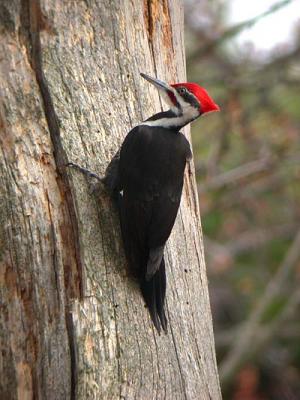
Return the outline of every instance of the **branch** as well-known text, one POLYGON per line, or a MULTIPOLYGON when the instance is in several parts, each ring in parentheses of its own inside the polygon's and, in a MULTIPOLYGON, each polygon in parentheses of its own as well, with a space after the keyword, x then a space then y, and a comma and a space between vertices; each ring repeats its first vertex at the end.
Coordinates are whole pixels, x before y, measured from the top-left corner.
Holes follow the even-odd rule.
POLYGON ((230 242, 223 244, 215 241, 204 235, 205 246, 205 250, 210 260, 210 266, 213 271, 216 264, 218 266, 220 260, 223 265, 225 260, 226 264, 233 262, 234 257, 262 246, 268 242, 277 238, 288 238, 293 236, 296 232, 299 224, 295 223, 285 224, 270 227, 267 229, 256 229, 239 234, 238 238, 230 242))
MULTIPOLYGON (((274 322, 265 327, 260 326, 256 333, 257 341, 260 343, 270 336, 270 331, 275 334, 280 338, 289 340, 298 339, 300 335, 300 327, 299 323, 294 323, 282 325, 281 329, 276 332, 274 330, 274 322)), ((232 345, 236 337, 240 334, 242 328, 239 324, 238 326, 231 329, 222 330, 215 334, 215 339, 216 347, 220 349, 225 349, 232 345)), ((276 324, 278 320, 282 321, 282 318, 286 318, 287 314, 290 314, 291 310, 291 305, 296 303, 297 304, 295 296, 297 296, 297 292, 295 291, 289 300, 280 318, 276 319, 276 324)))
POLYGON ((233 190, 226 193, 222 197, 222 199, 218 202, 218 206, 222 208, 222 209, 227 208, 226 209, 237 206, 240 206, 251 199, 253 199, 267 192, 270 193, 276 190, 281 190, 286 183, 281 175, 277 172, 266 176, 262 177, 258 180, 252 181, 248 183, 241 187, 237 187, 233 190))
MULTIPOLYGON (((256 353, 271 339, 277 334, 281 333, 281 328, 285 325, 288 319, 292 317, 298 308, 300 301, 300 292, 297 287, 293 292, 289 298, 287 303, 278 318, 277 318, 261 330, 261 336, 254 343, 251 351, 256 353)), ((299 328, 297 337, 299 338, 299 328)))
POLYGON ((269 170, 272 164, 272 159, 268 156, 242 165, 236 168, 214 177, 210 179, 205 183, 198 186, 198 190, 199 194, 201 194, 211 190, 215 190, 220 189, 227 185, 236 183, 241 180, 255 174, 263 172, 269 170))
POLYGON ((238 255, 253 249, 257 248, 258 246, 262 246, 268 242, 277 238, 283 238, 290 237, 295 234, 299 224, 293 223, 288 224, 284 224, 270 227, 267 229, 256 229, 249 231, 243 233, 239 235, 238 239, 231 242, 225 245, 231 256, 234 257, 238 255))
MULTIPOLYGON (((297 176, 296 169, 294 174, 287 173, 287 167, 292 168, 297 168, 298 158, 296 157, 290 157, 285 159, 281 157, 276 160, 277 164, 273 164, 272 167, 265 171, 263 175, 260 175, 250 180, 242 181, 242 184, 229 185, 225 186, 228 190, 212 202, 208 208, 203 211, 204 215, 210 212, 216 207, 220 209, 228 209, 234 207, 239 207, 246 202, 264 194, 274 192, 279 193, 289 184, 297 180, 297 176)), ((205 184, 199 184, 197 185, 199 194, 205 192, 210 189, 210 185, 205 184)), ((206 181, 209 184, 210 180, 206 181)))
POLYGON ((294 0, 281 0, 274 4, 269 9, 258 15, 245 21, 239 23, 229 28, 221 33, 219 37, 210 41, 202 47, 190 55, 187 59, 187 64, 193 62, 209 52, 211 52, 225 41, 231 38, 239 33, 244 30, 250 28, 263 18, 270 15, 284 7, 294 0))
MULTIPOLYGON (((231 377, 243 362, 253 354, 253 349, 258 347, 262 344, 258 340, 256 334, 262 322, 261 321, 266 311, 269 307, 274 299, 278 296, 284 284, 291 274, 296 263, 300 256, 300 229, 288 251, 286 256, 273 278, 266 287, 265 292, 254 310, 239 332, 234 342, 234 346, 227 356, 220 365, 220 376, 224 385, 226 385, 231 377)), ((295 291, 297 293, 292 295, 285 309, 286 313, 291 307, 295 307, 299 300, 299 291, 295 291)), ((272 332, 278 326, 278 322, 276 319, 271 326, 272 332)), ((270 329, 263 339, 264 341, 270 334, 270 329)), ((281 313, 281 317, 285 315, 285 313, 281 313)))

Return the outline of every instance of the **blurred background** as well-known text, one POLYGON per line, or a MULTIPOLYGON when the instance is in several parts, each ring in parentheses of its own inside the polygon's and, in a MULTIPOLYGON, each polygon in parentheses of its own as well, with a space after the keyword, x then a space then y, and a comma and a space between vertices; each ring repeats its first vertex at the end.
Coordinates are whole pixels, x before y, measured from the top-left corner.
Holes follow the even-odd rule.
POLYGON ((192 133, 203 229, 218 362, 224 400, 300 400, 300 223, 300 0, 263 0, 250 2, 239 0, 185 0, 186 44, 188 80, 196 82, 205 87, 220 106, 221 113, 205 116, 193 124, 192 133))

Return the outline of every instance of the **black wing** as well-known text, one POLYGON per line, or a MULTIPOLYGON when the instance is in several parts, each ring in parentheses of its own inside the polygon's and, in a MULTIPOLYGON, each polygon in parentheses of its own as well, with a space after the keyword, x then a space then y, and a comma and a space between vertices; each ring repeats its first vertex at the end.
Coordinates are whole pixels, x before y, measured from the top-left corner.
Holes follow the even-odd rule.
POLYGON ((127 257, 131 266, 140 279, 142 292, 156 328, 160 331, 160 323, 165 331, 167 324, 164 309, 165 292, 166 288, 165 266, 163 257, 164 247, 173 227, 179 207, 182 190, 184 169, 187 159, 190 155, 190 146, 182 134, 161 128, 154 129, 144 126, 133 129, 127 136, 121 148, 119 169, 120 175, 120 184, 123 189, 123 195, 121 203, 121 219, 122 233, 127 257))

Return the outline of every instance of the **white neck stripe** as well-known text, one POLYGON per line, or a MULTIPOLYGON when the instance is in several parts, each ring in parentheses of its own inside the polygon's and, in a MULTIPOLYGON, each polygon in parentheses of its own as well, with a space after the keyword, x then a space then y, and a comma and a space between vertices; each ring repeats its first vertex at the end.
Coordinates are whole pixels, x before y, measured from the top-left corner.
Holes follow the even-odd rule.
POLYGON ((139 125, 154 126, 160 126, 166 128, 173 127, 182 126, 186 124, 186 120, 183 115, 182 115, 178 117, 168 118, 162 118, 157 120, 149 121, 145 121, 139 124, 139 125))
POLYGON ((193 107, 189 107, 187 110, 187 107, 184 113, 176 117, 170 117, 168 118, 164 117, 156 120, 148 121, 144 121, 139 124, 139 127, 143 125, 156 127, 158 126, 166 128, 177 127, 182 127, 192 121, 199 116, 199 111, 193 107))

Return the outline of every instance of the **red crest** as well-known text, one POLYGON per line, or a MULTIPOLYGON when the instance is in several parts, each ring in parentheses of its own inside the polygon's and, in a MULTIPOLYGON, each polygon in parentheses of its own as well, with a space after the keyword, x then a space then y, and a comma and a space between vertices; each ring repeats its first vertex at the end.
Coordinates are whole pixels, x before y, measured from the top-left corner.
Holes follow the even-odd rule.
POLYGON ((195 83, 179 83, 170 85, 174 88, 184 87, 197 98, 201 106, 201 109, 203 113, 205 113, 214 111, 218 111, 220 110, 219 106, 215 103, 206 90, 195 83))

